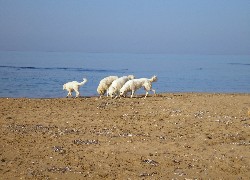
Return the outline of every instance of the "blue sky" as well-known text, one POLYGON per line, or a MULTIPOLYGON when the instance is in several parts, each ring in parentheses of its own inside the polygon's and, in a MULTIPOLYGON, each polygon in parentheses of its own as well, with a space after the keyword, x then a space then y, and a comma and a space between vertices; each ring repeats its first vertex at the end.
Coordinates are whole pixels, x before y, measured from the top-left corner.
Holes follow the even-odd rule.
POLYGON ((250 0, 0 0, 0 51, 8 50, 25 51, 70 51, 93 52, 128 53, 156 53, 179 54, 250 54, 250 0))

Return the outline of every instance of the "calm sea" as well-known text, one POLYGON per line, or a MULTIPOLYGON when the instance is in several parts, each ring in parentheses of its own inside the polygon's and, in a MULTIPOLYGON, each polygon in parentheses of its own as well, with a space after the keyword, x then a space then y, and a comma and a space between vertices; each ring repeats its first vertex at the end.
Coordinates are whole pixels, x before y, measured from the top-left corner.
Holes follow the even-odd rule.
MULTIPOLYGON (((62 89, 63 84, 69 81, 82 81, 83 76, 89 80, 80 90, 81 96, 97 96, 96 89, 100 80, 107 76, 112 75, 122 76, 132 74, 138 78, 145 77, 149 78, 154 75, 158 75, 158 82, 154 83, 153 87, 158 93, 163 92, 202 92, 225 93, 250 93, 250 56, 238 56, 194 55, 177 55, 155 54, 123 54, 101 53, 84 53, 44 52, 15 52, 10 51, 6 52, 0 52, 0 97, 18 97, 41 98, 65 97, 67 92, 62 89)), ((138 94, 145 93, 141 89, 138 94)))

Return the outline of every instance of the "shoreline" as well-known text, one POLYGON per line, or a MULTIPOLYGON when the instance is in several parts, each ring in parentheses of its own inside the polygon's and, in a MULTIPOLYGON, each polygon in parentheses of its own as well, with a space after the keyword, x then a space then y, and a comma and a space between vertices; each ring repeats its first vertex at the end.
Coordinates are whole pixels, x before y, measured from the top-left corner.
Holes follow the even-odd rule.
MULTIPOLYGON (((161 97, 167 95, 171 95, 188 94, 192 95, 190 94, 204 95, 208 94, 213 95, 250 95, 250 91, 249 93, 247 92, 159 92, 161 93, 156 93, 156 96, 153 96, 155 95, 149 93, 147 97, 161 97)), ((99 98, 99 95, 86 96, 82 95, 76 98, 75 98, 74 94, 73 97, 66 98, 68 97, 64 96, 66 97, 24 97, 26 96, 20 97, 0 97, 0 99, 8 98, 11 99, 75 99, 80 98, 78 99, 87 98, 99 98)), ((134 94, 136 95, 132 98, 143 98, 145 94, 141 93, 139 94, 134 94)), ((113 99, 110 97, 106 97, 106 95, 104 95, 103 98, 108 98, 113 99)), ((130 98, 128 94, 126 98, 130 98)), ((122 98, 124 98, 123 96, 122 98)))
POLYGON ((2 178, 9 179, 14 178, 59 179, 82 179, 86 178, 97 179, 162 179, 166 178, 201 179, 215 178, 232 179, 250 179, 250 151, 250 94, 246 93, 162 93, 145 98, 129 98, 113 99, 105 97, 101 99, 97 96, 74 98, 16 98, 0 97, 1 127, 0 134, 1 146, 0 162, 1 166, 0 173, 2 178))

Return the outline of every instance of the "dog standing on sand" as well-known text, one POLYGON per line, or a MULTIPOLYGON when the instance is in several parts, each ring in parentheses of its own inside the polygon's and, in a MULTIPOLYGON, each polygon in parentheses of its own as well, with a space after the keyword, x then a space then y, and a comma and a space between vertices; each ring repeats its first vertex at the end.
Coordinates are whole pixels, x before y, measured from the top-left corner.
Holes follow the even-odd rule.
POLYGON ((151 79, 143 78, 137 79, 133 79, 126 82, 120 90, 120 96, 122 96, 126 97, 127 92, 131 92, 131 98, 132 98, 136 90, 142 88, 140 87, 144 87, 145 91, 146 91, 145 98, 147 97, 148 93, 148 91, 152 91, 154 94, 155 96, 155 91, 156 90, 152 89, 152 83, 157 81, 158 80, 157 76, 154 75, 151 79))
POLYGON ((108 90, 110 86, 114 80, 118 79, 118 76, 108 76, 101 80, 98 86, 97 91, 100 96, 100 99, 107 91, 107 98, 109 94, 108 90))
POLYGON ((86 77, 85 79, 84 77, 82 82, 79 82, 75 81, 69 82, 63 85, 63 90, 67 90, 68 92, 67 96, 65 97, 72 97, 72 92, 75 91, 76 93, 76 97, 79 97, 80 95, 79 90, 80 86, 83 86, 87 81, 86 77))

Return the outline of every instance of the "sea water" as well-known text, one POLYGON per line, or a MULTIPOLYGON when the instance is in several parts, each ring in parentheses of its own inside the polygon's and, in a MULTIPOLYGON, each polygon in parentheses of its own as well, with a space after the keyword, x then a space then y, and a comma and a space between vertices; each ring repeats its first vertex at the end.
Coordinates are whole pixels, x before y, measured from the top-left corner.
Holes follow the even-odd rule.
MULTIPOLYGON (((63 89, 63 84, 70 81, 82 81, 82 78, 87 78, 88 82, 84 86, 79 89, 82 96, 97 96, 96 88, 102 78, 112 75, 123 76, 133 74, 137 78, 145 77, 150 78, 154 75, 158 75, 158 81, 152 84, 157 93, 188 92, 232 93, 250 93, 250 56, 217 55, 179 55, 153 54, 91 53, 67 52, 25 52, 8 51, 4 52, 0 52, 0 97, 17 97, 40 98, 51 98, 64 97, 68 94, 63 89)), ((139 90, 136 94, 142 94, 145 90, 139 90)))

